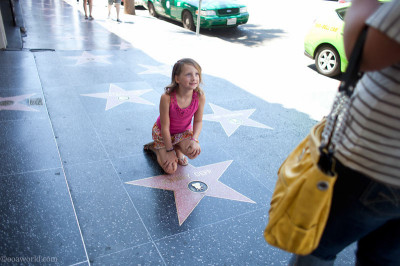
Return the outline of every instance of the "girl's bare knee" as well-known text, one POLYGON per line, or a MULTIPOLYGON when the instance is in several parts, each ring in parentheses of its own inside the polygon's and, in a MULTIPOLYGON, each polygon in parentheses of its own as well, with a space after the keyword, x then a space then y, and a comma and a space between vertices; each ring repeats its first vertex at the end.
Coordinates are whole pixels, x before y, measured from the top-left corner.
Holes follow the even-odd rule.
POLYGON ((188 149, 190 146, 190 140, 184 139, 186 140, 181 141, 178 145, 180 150, 186 155, 187 152, 188 154, 188 149))
POLYGON ((169 167, 162 167, 164 171, 168 174, 174 174, 176 172, 177 168, 177 163, 172 163, 174 164, 167 166, 169 167))
POLYGON ((175 173, 177 171, 175 170, 176 171, 172 170, 168 171, 163 170, 167 173, 165 174, 171 175, 175 173))

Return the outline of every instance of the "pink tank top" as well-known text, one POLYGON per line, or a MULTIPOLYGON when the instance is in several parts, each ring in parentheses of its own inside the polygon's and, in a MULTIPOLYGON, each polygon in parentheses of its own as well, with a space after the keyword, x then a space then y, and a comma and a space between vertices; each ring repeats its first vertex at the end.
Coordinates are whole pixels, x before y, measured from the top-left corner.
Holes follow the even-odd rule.
MULTIPOLYGON (((199 101, 198 96, 198 92, 194 91, 192 96, 192 100, 189 106, 183 109, 179 107, 176 98, 176 92, 171 93, 170 100, 171 98, 169 111, 170 123, 170 134, 174 134, 181 133, 192 128, 191 122, 193 117, 195 113, 198 109, 199 101)), ((157 119, 157 126, 161 129, 160 116, 157 119)))

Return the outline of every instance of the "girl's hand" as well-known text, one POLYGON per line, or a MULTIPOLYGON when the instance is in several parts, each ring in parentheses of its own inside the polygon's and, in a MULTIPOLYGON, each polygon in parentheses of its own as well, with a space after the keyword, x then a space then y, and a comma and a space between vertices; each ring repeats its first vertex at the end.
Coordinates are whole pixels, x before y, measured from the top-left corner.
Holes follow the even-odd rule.
POLYGON ((189 146, 188 149, 188 155, 190 159, 193 159, 197 157, 201 152, 201 148, 199 144, 200 143, 194 142, 196 141, 191 141, 189 146))

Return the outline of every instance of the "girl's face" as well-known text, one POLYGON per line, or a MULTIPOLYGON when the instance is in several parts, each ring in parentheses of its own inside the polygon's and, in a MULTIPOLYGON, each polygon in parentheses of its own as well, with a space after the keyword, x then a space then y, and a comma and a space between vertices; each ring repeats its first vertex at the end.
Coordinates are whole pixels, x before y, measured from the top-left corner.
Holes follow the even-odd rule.
POLYGON ((180 89, 189 90, 194 90, 199 86, 200 76, 199 71, 192 65, 188 64, 184 64, 179 75, 175 75, 175 82, 178 84, 180 89))

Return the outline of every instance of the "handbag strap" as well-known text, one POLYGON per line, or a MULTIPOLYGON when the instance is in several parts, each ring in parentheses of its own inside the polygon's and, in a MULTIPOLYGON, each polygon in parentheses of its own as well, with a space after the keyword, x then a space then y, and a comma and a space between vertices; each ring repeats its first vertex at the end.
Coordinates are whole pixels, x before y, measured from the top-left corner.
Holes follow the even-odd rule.
POLYGON ((346 92, 347 96, 350 97, 354 91, 355 86, 362 75, 360 72, 360 68, 364 46, 368 30, 368 26, 364 26, 357 40, 351 53, 347 68, 339 87, 339 92, 346 92))
POLYGON ((348 66, 341 82, 331 111, 328 116, 324 131, 321 137, 321 144, 319 148, 320 156, 318 163, 319 168, 326 174, 331 176, 335 176, 335 170, 336 162, 333 156, 335 149, 335 145, 341 134, 341 129, 343 129, 344 120, 346 115, 349 103, 349 100, 354 91, 356 84, 361 77, 360 68, 364 45, 368 30, 368 26, 364 26, 355 44, 350 56, 348 66))

